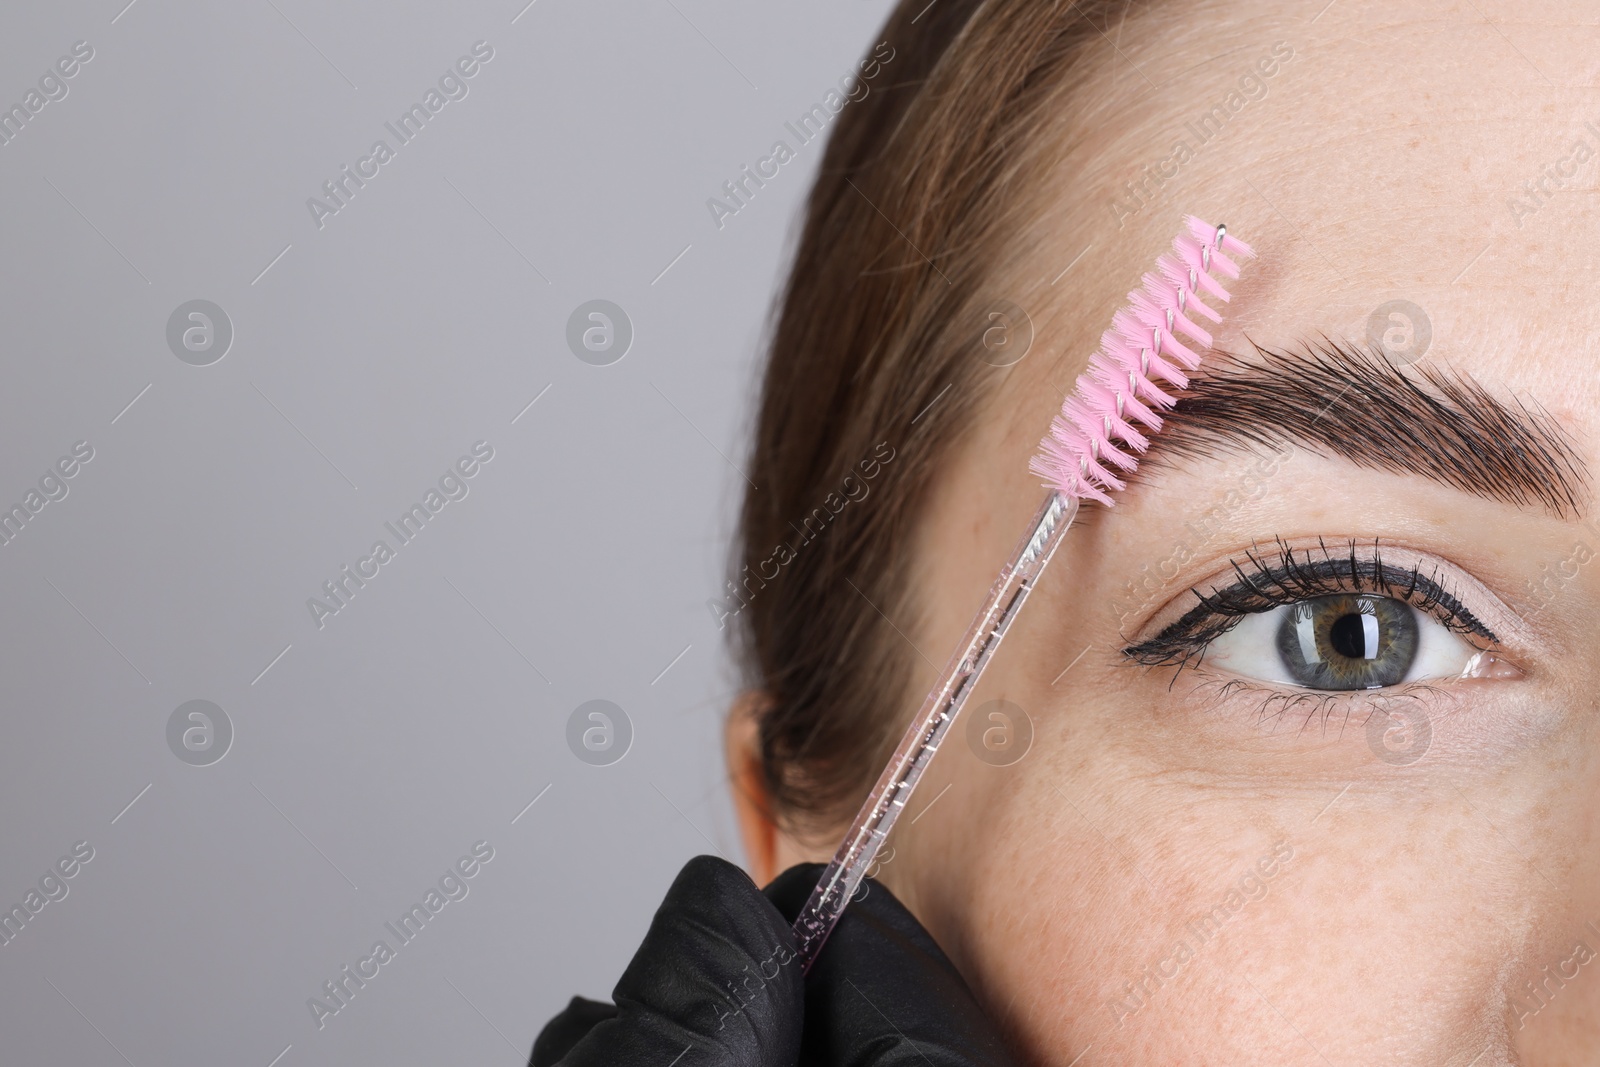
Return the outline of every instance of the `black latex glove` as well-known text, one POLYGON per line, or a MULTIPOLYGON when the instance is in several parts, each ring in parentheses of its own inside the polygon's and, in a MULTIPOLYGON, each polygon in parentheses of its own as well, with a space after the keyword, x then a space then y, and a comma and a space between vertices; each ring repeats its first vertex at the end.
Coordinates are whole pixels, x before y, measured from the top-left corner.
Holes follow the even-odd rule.
POLYGON ((534 1046, 530 1067, 791 1067, 798 1064, 846 1067, 961 1067, 1012 1064, 999 1037, 961 977, 930 936, 888 890, 869 879, 866 897, 852 902, 826 944, 808 979, 801 976, 791 924, 824 868, 816 863, 792 867, 761 892, 738 867, 703 855, 688 862, 670 888, 644 940, 613 992, 615 1006, 577 998, 544 1028, 534 1046))

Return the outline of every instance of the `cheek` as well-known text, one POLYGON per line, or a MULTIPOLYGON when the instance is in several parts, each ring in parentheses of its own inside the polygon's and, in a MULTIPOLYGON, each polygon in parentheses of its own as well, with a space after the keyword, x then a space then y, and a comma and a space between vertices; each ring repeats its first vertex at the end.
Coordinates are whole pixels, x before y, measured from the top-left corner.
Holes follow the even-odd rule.
MULTIPOLYGON (((1516 1039, 1507 1025, 1508 990, 1516 976, 1571 954, 1549 947, 1572 937, 1573 893, 1593 890, 1594 820, 1598 770, 1572 754, 1595 751, 1576 738, 1561 739, 1506 765, 1487 768, 1440 762, 1423 773, 1372 775, 1301 788, 1292 748, 1281 751, 1276 775, 1226 780, 1196 774, 1184 761, 1165 761, 1126 736, 1138 719, 1123 702, 1095 701, 1092 686, 1053 698, 1035 693, 1035 748, 1014 767, 988 766, 955 744, 926 799, 949 784, 949 794, 908 834, 897 886, 1005 1028, 1039 1061, 1067 1063, 1090 1046, 1108 1062, 1320 1063, 1317 1052, 1336 1062, 1454 1062, 1516 1039)), ((1590 1018, 1600 977, 1568 984, 1575 1019, 1590 1018)), ((1556 1000, 1540 1026, 1575 1025, 1556 1000)), ((1007 696, 1028 703, 1014 679, 1007 696)))
POLYGON ((1514 1045, 1523 1063, 1556 1063, 1572 1059, 1573 1049, 1600 1049, 1600 740, 1591 735, 1600 730, 1600 722, 1589 729, 1588 744, 1574 747, 1586 754, 1552 758, 1547 775, 1553 781, 1571 781, 1568 794, 1547 796, 1537 829, 1521 847, 1568 894, 1568 905, 1545 928, 1539 942, 1511 979, 1511 995, 1517 998, 1523 1026, 1515 1034, 1514 1045), (1575 958, 1575 942, 1581 942, 1597 955, 1584 964, 1575 958))

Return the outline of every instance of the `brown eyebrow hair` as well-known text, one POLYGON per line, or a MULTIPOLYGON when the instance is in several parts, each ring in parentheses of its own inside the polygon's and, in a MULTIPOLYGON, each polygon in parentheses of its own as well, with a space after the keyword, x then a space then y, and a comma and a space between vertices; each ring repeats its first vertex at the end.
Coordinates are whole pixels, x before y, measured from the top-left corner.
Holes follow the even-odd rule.
POLYGON ((1254 344, 1252 354, 1209 353, 1202 374, 1181 397, 1152 445, 1151 460, 1161 456, 1209 458, 1259 445, 1274 448, 1296 443, 1369 469, 1424 476, 1481 498, 1523 506, 1539 506, 1563 518, 1579 518, 1589 497, 1589 473, 1566 431, 1538 404, 1496 397, 1466 373, 1435 364, 1409 367, 1392 363, 1379 352, 1323 337, 1290 348, 1270 349, 1254 344))

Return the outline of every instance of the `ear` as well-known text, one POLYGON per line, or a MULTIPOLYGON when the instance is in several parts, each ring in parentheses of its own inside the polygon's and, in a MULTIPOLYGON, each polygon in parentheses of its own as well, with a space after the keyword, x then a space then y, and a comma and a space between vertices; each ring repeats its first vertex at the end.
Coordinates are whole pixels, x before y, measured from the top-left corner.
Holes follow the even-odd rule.
POLYGON ((751 876, 757 885, 764 886, 777 875, 780 831, 773 816, 762 764, 759 730, 759 714, 769 699, 764 692, 747 690, 735 700, 725 723, 725 756, 729 771, 730 788, 751 876))
POLYGON ((751 878, 759 885, 766 885, 781 872, 796 864, 809 862, 826 863, 831 859, 843 827, 823 831, 817 840, 802 839, 780 825, 775 815, 763 768, 759 729, 760 716, 771 698, 762 691, 747 691, 738 697, 730 710, 725 727, 725 755, 729 769, 729 781, 751 878))

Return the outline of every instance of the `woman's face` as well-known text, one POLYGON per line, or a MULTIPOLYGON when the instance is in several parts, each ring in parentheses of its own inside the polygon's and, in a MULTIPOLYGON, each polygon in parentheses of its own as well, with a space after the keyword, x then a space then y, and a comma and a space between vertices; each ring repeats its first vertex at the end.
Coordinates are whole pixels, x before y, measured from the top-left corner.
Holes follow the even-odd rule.
POLYGON ((1038 329, 1032 353, 998 381, 987 414, 938 485, 916 554, 922 619, 894 620, 919 652, 917 687, 930 683, 1043 495, 1025 465, 1052 413, 1124 296, 1170 241, 1185 211, 1223 222, 1260 253, 1239 282, 1217 345, 1276 372, 1265 350, 1386 338, 1414 380, 1427 371, 1477 384, 1432 407, 1371 366, 1330 359, 1324 371, 1250 393, 1233 415, 1187 429, 1190 456, 1156 444, 1133 486, 1072 532, 921 789, 880 877, 914 908, 1020 1045, 1038 1062, 1201 1064, 1559 1064, 1592 1062, 1600 1041, 1600 540, 1584 468, 1600 470, 1600 398, 1592 340, 1600 333, 1600 63, 1590 9, 1581 3, 1417 2, 1262 3, 1108 30, 1087 95, 1093 138, 1070 154, 1047 232, 1009 279, 1038 329), (1031 722, 1031 747, 1010 765, 997 699, 1031 722), (1278 450, 1237 441, 1241 428, 1288 426, 1278 450))

